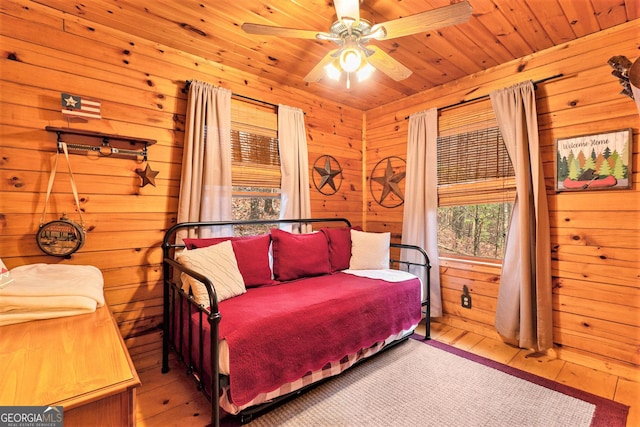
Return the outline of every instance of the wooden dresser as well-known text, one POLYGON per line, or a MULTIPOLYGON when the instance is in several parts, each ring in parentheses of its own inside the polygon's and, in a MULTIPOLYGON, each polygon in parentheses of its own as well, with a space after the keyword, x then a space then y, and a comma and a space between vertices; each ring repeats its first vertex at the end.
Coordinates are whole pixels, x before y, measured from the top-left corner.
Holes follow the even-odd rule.
POLYGON ((110 310, 106 305, 89 314, 15 324, 0 327, 0 406, 15 405, 27 406, 36 405, 60 405, 64 407, 64 426, 135 426, 135 389, 141 384, 110 310))

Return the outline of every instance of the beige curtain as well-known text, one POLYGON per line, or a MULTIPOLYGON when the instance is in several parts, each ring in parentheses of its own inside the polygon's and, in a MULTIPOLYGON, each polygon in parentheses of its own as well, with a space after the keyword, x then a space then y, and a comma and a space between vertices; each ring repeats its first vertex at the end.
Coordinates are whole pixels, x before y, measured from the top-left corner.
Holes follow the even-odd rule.
MULTIPOLYGON (((192 81, 189 87, 188 102, 178 212, 177 222, 196 221, 232 220, 231 150, 231 92, 227 89, 216 87, 204 82, 192 81)), ((197 233, 191 230, 189 237, 207 237, 227 231, 213 231, 201 228, 197 233)), ((188 236, 182 232, 178 237, 182 238, 188 236)))
POLYGON ((549 216, 538 136, 538 127, 535 100, 535 90, 532 82, 524 82, 505 89, 491 92, 490 97, 502 135, 516 174, 516 195, 506 243, 496 313, 495 326, 504 340, 522 348, 531 348, 541 352, 553 346, 552 326, 552 288, 549 216))
MULTIPOLYGON (((300 109, 279 104, 278 113, 278 133, 281 169, 281 206, 280 219, 289 219, 311 218, 309 178, 308 153, 304 117, 304 112, 300 109)), ((294 231, 305 232, 310 232, 312 227, 308 226, 294 227, 294 231)), ((282 227, 291 230, 290 226, 282 227)))
MULTIPOLYGON (((430 110, 412 114, 409 119, 404 211, 403 216, 402 243, 420 246, 427 252, 432 267, 430 277, 430 317, 437 317, 442 316, 442 307, 440 285, 439 262, 437 234, 437 142, 438 116, 437 109, 430 110)), ((412 261, 423 261, 412 251, 407 251, 403 254, 403 258, 412 261)), ((423 294, 425 296, 426 284, 426 276, 423 276, 423 294)))

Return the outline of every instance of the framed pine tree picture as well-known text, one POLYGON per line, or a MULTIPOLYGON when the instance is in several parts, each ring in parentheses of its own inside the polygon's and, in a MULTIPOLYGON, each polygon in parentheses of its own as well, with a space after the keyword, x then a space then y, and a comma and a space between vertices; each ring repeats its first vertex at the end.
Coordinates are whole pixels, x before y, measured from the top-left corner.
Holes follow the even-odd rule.
POLYGON ((632 128, 595 134, 583 135, 556 139, 555 178, 555 188, 556 192, 567 191, 598 190, 613 189, 629 189, 632 185, 632 128))

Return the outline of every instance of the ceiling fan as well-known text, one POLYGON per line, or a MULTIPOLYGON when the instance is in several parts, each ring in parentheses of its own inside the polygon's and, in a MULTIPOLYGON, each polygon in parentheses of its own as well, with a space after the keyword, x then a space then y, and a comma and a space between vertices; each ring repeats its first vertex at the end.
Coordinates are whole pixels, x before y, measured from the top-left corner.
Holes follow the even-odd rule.
POLYGON ((377 24, 373 24, 367 20, 360 17, 359 0, 334 0, 337 19, 331 26, 328 32, 288 28, 249 23, 243 23, 242 28, 246 33, 305 39, 314 39, 332 41, 339 47, 330 51, 303 79, 308 82, 318 82, 325 74, 338 80, 343 70, 347 73, 347 89, 350 85, 350 74, 355 73, 360 81, 369 77, 374 70, 378 69, 396 81, 408 78, 413 72, 378 47, 367 44, 372 40, 387 40, 467 22, 472 13, 472 8, 466 0, 458 3, 377 24))

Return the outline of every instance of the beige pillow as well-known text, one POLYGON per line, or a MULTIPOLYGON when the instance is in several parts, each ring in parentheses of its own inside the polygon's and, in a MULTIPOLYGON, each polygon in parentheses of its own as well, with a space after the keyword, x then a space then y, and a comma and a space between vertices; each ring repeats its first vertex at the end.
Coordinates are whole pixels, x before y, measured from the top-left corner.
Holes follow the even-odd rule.
POLYGON ((380 233, 373 233, 354 230, 350 230, 352 243, 351 254, 349 269, 358 270, 371 270, 388 269, 390 261, 389 253, 390 239, 390 232, 380 233))
MULTIPOLYGON (((177 255, 178 262, 195 271, 202 274, 211 280, 217 295, 218 302, 245 293, 246 289, 243 279, 238 267, 231 241, 226 241, 221 243, 203 248, 183 251, 177 255)), ((209 298, 205 285, 199 281, 187 275, 182 272, 183 289, 191 289, 197 303, 209 308, 209 298)))

